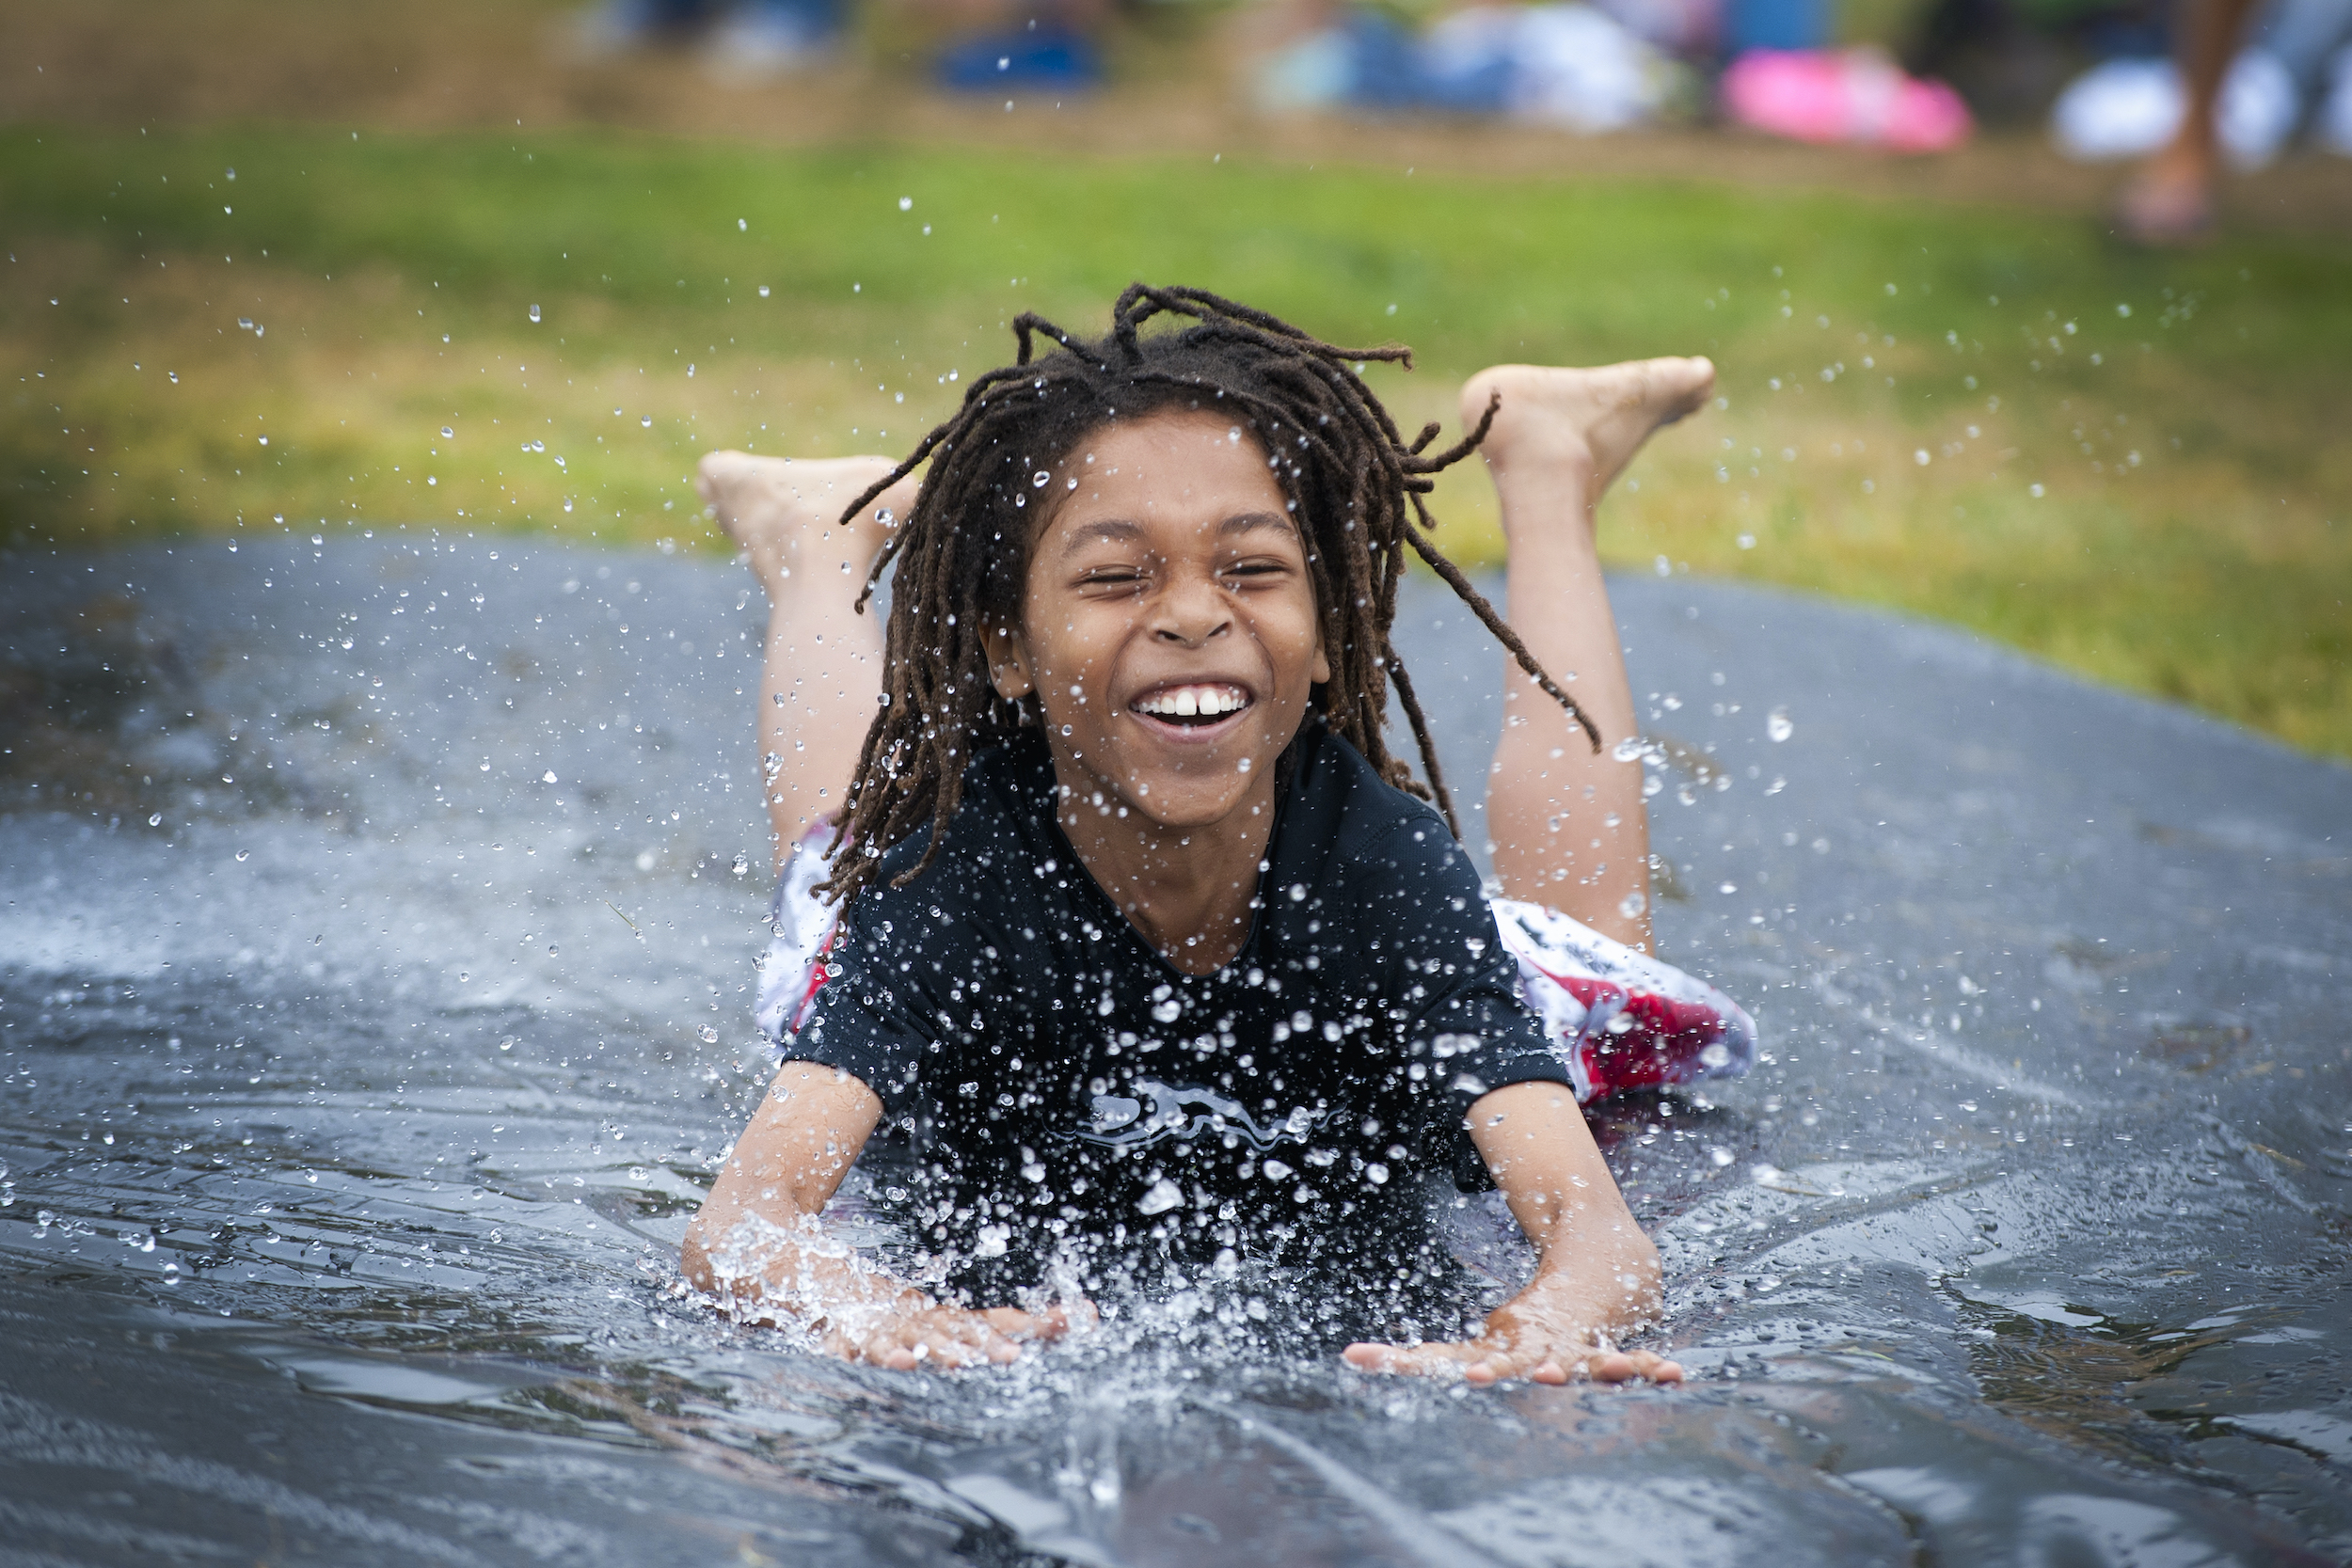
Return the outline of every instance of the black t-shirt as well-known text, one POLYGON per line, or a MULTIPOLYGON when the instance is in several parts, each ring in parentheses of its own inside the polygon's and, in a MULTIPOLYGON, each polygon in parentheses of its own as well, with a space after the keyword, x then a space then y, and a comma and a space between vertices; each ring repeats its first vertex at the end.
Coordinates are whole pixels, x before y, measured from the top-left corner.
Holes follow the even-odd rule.
POLYGON ((873 1088, 914 1150, 905 1171, 885 1176, 921 1244, 946 1262, 949 1281, 985 1294, 1055 1276, 1095 1290, 1151 1280, 1169 1264, 1232 1268, 1254 1262, 1414 1291, 1447 1271, 1428 1237, 1423 1174, 1449 1170, 1467 1185, 1484 1177, 1462 1117, 1478 1095, 1514 1082, 1570 1080, 1524 1004, 1473 867, 1435 810, 1381 781, 1355 749, 1313 720, 1290 748, 1248 940, 1232 961, 1209 975, 1186 976, 1152 949, 1085 869, 1055 816, 1057 786, 1042 738, 1032 736, 975 759, 939 858, 907 888, 888 885, 921 856, 927 832, 896 845, 842 915, 827 979, 787 1056, 843 1068, 873 1088))

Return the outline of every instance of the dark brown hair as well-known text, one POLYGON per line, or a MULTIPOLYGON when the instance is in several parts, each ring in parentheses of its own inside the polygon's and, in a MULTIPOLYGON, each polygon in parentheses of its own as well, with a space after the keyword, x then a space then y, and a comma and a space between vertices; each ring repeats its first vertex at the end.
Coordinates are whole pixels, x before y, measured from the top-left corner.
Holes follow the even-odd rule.
POLYGON ((836 834, 861 849, 836 858, 825 892, 845 900, 870 878, 882 852, 930 821, 930 843, 900 886, 929 868, 961 800, 964 768, 974 755, 1037 720, 1033 699, 1008 703, 993 690, 983 628, 1019 626, 1031 546, 1051 503, 1047 479, 1080 440, 1105 424, 1175 408, 1228 414, 1263 448, 1299 525, 1332 677, 1313 694, 1324 720, 1393 785, 1436 802, 1460 836, 1425 719, 1389 636, 1408 546, 1454 590, 1521 666, 1600 745, 1597 729, 1468 580, 1429 541, 1431 475, 1467 457, 1486 435, 1498 403, 1455 447, 1423 456, 1440 428, 1430 422, 1409 445, 1352 366, 1367 361, 1412 363, 1406 348, 1349 349, 1324 343, 1273 316, 1197 290, 1135 284, 1119 298, 1108 336, 1084 342, 1031 313, 1016 318, 1017 363, 977 378, 959 411, 844 511, 846 521, 928 459, 932 463, 913 507, 878 556, 858 603, 860 610, 895 560, 881 705, 866 737, 836 834), (1382 737, 1391 680, 1418 742, 1428 785, 1388 752, 1382 737), (1182 329, 1144 336, 1140 328, 1160 314, 1189 320, 1182 329), (1058 346, 1033 362, 1034 339, 1041 334, 1058 346))

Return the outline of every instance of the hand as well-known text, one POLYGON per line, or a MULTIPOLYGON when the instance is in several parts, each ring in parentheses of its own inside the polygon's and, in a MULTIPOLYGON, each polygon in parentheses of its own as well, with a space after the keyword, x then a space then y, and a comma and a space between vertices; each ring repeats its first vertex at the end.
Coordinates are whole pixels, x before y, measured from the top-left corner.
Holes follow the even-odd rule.
POLYGON ((1458 1376, 1480 1386, 1517 1377, 1556 1386, 1579 1378, 1614 1385, 1640 1379, 1661 1385, 1681 1382, 1684 1373, 1677 1364, 1646 1351, 1622 1352, 1610 1347, 1600 1325, 1607 1318, 1539 1280, 1487 1316, 1482 1333, 1471 1340, 1407 1346, 1359 1342, 1343 1351, 1343 1360, 1362 1370, 1424 1376, 1458 1376))
POLYGON ((898 1370, 911 1370, 927 1364, 947 1368, 1009 1363, 1021 1357, 1023 1343, 1057 1339, 1074 1328, 1091 1327, 1097 1316, 1090 1303, 1051 1307, 1036 1315, 1009 1307, 977 1311, 940 1304, 911 1287, 885 1304, 841 1304, 811 1324, 820 1346, 829 1354, 898 1370))

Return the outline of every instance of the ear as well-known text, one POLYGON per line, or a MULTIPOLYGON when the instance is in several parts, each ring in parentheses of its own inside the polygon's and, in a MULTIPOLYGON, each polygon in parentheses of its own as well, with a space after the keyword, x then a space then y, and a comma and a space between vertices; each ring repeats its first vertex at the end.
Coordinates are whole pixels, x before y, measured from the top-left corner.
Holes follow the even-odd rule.
POLYGON ((1331 669, 1322 642, 1319 639, 1314 655, 1311 675, 1311 679, 1314 684, 1327 684, 1331 678, 1331 669))
POLYGON ((989 661, 992 685, 1006 701, 1016 701, 1033 692, 1036 686, 1024 639, 1016 627, 984 627, 981 634, 989 661))

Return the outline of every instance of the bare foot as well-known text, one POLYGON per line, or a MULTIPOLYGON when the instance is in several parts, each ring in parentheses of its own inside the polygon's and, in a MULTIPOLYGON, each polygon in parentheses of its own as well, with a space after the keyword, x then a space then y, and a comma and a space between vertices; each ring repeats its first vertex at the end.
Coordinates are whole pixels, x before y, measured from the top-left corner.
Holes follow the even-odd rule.
POLYGON ((1715 371, 1708 359, 1667 357, 1587 369, 1507 365, 1484 370, 1464 385, 1460 413, 1466 428, 1474 428, 1496 393, 1502 399, 1482 452, 1501 480, 1514 463, 1567 461, 1585 471, 1588 504, 1594 504, 1654 431, 1702 407, 1714 384, 1715 371))
POLYGON ((2213 187, 2215 175, 2211 157, 2175 145, 2154 155, 2137 171, 2117 200, 2116 220, 2121 237, 2130 243, 2153 247, 2178 247, 2192 245, 2209 236, 2213 224, 2213 187))
POLYGON ((845 525, 840 514, 856 496, 897 466, 891 458, 871 456, 828 459, 787 459, 723 451, 705 454, 698 467, 695 485, 710 515, 741 547, 771 603, 779 599, 787 582, 799 574, 803 582, 850 576, 858 585, 897 521, 911 509, 918 486, 912 477, 901 481, 845 525))

